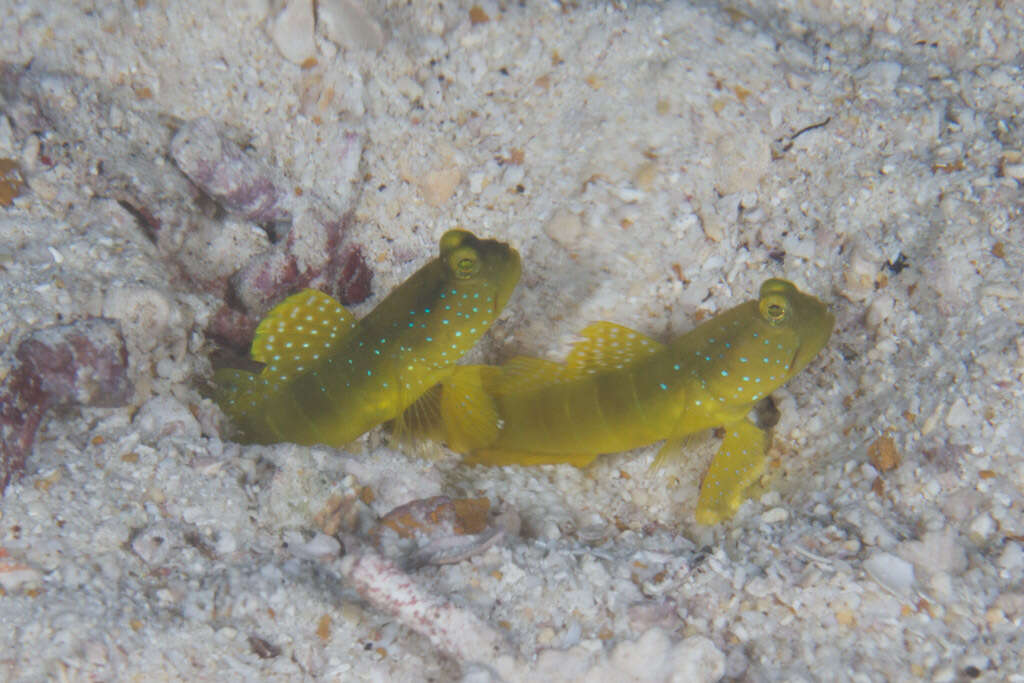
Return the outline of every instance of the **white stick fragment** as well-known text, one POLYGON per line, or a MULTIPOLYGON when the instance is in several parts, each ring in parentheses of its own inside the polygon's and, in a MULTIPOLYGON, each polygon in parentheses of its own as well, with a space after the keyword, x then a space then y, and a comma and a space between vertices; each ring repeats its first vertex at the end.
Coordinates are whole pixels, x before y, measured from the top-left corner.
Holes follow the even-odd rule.
POLYGON ((471 613, 424 591, 412 578, 389 560, 368 549, 363 549, 342 559, 341 570, 343 575, 361 596, 377 608, 395 616, 404 625, 426 637, 438 648, 459 661, 489 661, 508 652, 504 638, 489 625, 471 613))

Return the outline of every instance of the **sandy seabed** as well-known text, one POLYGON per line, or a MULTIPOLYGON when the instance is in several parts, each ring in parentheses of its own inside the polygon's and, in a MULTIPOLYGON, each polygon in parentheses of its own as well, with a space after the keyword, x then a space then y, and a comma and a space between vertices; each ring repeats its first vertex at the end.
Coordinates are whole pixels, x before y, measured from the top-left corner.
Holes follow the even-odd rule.
POLYGON ((740 3, 380 3, 287 1, 79 3, 7 0, 0 8, 0 371, 6 453, 31 442, 24 470, 0 500, 0 679, 588 680, 1024 680, 1024 409, 1024 190, 1024 11, 1018 3, 820 2, 740 3), (349 450, 232 444, 218 409, 202 395, 214 352, 239 341, 282 288, 310 283, 343 298, 360 316, 435 253, 439 236, 456 225, 512 243, 523 255, 523 279, 505 312, 470 358, 497 363, 519 353, 559 359, 586 323, 608 319, 665 340, 750 297, 766 277, 785 277, 829 304, 838 320, 831 342, 810 366, 778 393, 770 475, 733 519, 709 529, 692 521, 697 484, 718 441, 708 434, 662 470, 649 471, 657 447, 604 458, 588 469, 464 467, 450 454, 395 447, 376 431, 349 450), (379 519, 396 509, 413 519, 440 509, 480 521, 479 533, 386 540, 379 519), (62 345, 72 348, 71 389, 30 393, 26 378, 62 345), (419 541, 420 563, 395 560, 419 541), (88 381, 101 360, 110 382, 88 381), (80 327, 96 317, 110 328, 80 327))

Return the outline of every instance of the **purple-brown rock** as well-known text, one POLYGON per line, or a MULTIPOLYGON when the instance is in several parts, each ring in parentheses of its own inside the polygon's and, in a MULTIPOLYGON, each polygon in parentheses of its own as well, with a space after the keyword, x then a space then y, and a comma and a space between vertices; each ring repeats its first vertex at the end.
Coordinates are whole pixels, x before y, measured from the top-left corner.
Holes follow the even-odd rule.
POLYGON ((347 238, 352 219, 350 214, 338 219, 325 217, 323 210, 310 208, 296 214, 294 224, 286 237, 272 248, 248 261, 233 277, 231 283, 238 300, 246 311, 261 317, 270 307, 289 295, 307 287, 318 289, 338 299, 344 304, 359 303, 369 295, 372 274, 364 259, 360 248, 347 238))
POLYGON ((261 225, 275 224, 288 221, 291 216, 290 195, 282 186, 282 181, 258 161, 246 155, 240 146, 222 134, 211 119, 199 118, 185 124, 172 139, 169 152, 180 170, 202 190, 228 211, 261 225))
POLYGON ((19 363, 0 388, 0 492, 24 471, 26 459, 33 445, 35 434, 46 411, 59 405, 79 405, 109 407, 124 405, 131 396, 132 388, 127 376, 127 352, 119 323, 103 318, 91 318, 64 325, 51 326, 37 330, 21 343, 14 354, 19 363))

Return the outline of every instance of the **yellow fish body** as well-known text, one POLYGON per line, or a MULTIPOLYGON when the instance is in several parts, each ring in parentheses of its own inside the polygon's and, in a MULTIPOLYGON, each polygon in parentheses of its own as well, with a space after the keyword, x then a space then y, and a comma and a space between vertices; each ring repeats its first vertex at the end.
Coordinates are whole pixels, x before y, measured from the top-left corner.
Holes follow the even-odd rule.
POLYGON ((422 394, 453 371, 454 363, 478 341, 503 309, 519 279, 521 268, 518 252, 503 242, 479 239, 465 230, 451 230, 440 239, 440 254, 390 293, 370 314, 358 321, 334 299, 315 290, 304 290, 279 303, 258 325, 251 350, 253 360, 265 364, 259 374, 226 368, 215 373, 216 400, 237 427, 241 441, 262 443, 285 442, 342 446, 372 428, 399 415, 422 394))
POLYGON ((754 405, 805 367, 827 342, 835 320, 824 304, 783 280, 773 278, 763 283, 759 299, 733 307, 665 346, 630 329, 602 321, 585 327, 564 364, 519 357, 500 367, 462 366, 442 384, 440 424, 433 425, 434 436, 446 440, 451 448, 469 455, 469 461, 488 465, 566 463, 584 467, 600 454, 625 451, 667 438, 657 462, 680 448, 682 437, 713 427, 725 426, 724 441, 703 481, 697 507, 697 521, 710 525, 732 515, 743 499, 744 492, 764 472, 767 434, 746 418, 754 405))

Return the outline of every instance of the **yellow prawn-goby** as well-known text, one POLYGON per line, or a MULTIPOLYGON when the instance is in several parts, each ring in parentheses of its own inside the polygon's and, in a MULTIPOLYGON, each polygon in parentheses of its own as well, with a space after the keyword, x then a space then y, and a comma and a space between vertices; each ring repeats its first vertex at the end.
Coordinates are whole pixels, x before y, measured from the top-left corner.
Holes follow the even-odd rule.
POLYGON ((465 230, 450 230, 441 238, 438 255, 395 289, 369 314, 358 321, 332 297, 314 290, 303 290, 275 306, 257 327, 251 349, 252 359, 265 365, 259 373, 224 368, 215 372, 216 400, 235 425, 239 441, 260 443, 287 442, 343 446, 377 425, 397 417, 422 394, 453 371, 455 362, 481 338, 503 309, 519 279, 522 266, 517 251, 503 242, 479 239, 465 230))
POLYGON ((441 383, 440 395, 428 399, 440 402, 439 418, 417 428, 467 456, 468 462, 491 465, 567 463, 583 467, 602 454, 621 452, 666 439, 656 463, 680 451, 686 436, 714 427, 724 427, 724 439, 703 480, 696 509, 697 521, 710 525, 732 516, 765 468, 768 433, 747 418, 756 403, 802 370, 819 352, 830 337, 835 320, 825 304, 782 279, 769 279, 762 284, 759 297, 727 310, 665 345, 640 333, 606 321, 586 326, 564 363, 518 356, 502 366, 463 365, 441 383))

